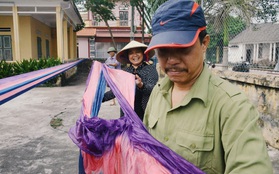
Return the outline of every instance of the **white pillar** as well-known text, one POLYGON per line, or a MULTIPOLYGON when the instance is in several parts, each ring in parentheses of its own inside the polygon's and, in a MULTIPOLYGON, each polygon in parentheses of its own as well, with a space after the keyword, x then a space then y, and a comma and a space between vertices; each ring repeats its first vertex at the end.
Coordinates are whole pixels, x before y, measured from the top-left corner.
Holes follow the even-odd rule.
POLYGON ((255 61, 258 62, 258 51, 259 45, 258 44, 254 44, 254 53, 255 61))
POLYGON ((17 11, 17 6, 14 5, 13 8, 13 21, 14 33, 13 31, 14 35, 14 43, 15 49, 14 53, 15 53, 13 60, 14 61, 20 61, 21 57, 20 56, 20 49, 19 28, 19 17, 17 11))
POLYGON ((63 27, 62 23, 63 19, 63 11, 62 11, 60 6, 59 6, 57 7, 56 8, 56 29, 57 37, 56 35, 57 43, 57 57, 61 59, 60 60, 64 63, 63 46, 63 27))
POLYGON ((272 61, 272 53, 273 43, 269 43, 270 48, 269 51, 269 59, 268 57, 269 61, 272 61))
POLYGON ((273 54, 272 52, 273 56, 273 61, 274 63, 276 59, 275 55, 276 57, 276 43, 273 43, 274 47, 273 45, 274 50, 273 48, 273 54))
POLYGON ((67 21, 65 20, 63 20, 63 60, 64 60, 68 61, 69 57, 68 56, 68 32, 67 21))
POLYGON ((228 68, 228 47, 223 47, 223 57, 222 68, 223 70, 227 70, 228 68))

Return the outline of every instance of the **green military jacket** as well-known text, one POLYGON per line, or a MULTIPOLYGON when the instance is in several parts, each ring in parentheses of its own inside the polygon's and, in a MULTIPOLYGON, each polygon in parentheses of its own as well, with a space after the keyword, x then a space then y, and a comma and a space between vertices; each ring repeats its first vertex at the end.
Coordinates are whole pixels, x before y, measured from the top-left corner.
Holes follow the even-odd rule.
POLYGON ((205 67, 199 78, 185 97, 179 106, 171 108, 171 99, 172 83, 167 77, 161 80, 154 88, 151 95, 145 112, 144 123, 149 132, 158 140, 195 165, 208 174, 265 174, 273 174, 271 164, 261 130, 257 123, 259 115, 256 109, 241 90, 227 81, 213 75, 207 67, 205 67))

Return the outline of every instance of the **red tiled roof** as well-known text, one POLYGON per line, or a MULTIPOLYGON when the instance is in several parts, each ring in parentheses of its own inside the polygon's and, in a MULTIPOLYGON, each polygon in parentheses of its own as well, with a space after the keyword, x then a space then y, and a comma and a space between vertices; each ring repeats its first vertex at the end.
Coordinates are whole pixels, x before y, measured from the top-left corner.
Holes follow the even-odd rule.
MULTIPOLYGON (((110 33, 107 27, 87 27, 77 32, 77 36, 80 37, 85 37, 94 36, 96 42, 111 42, 111 38, 110 33)), ((130 27, 111 27, 112 33, 115 40, 115 41, 120 42, 129 42, 131 35, 130 31, 130 27)), ((142 39, 141 28, 138 27, 136 33, 134 33, 134 39, 136 40, 140 40, 142 39)), ((144 38, 145 42, 149 42, 151 37, 151 35, 149 34, 144 34, 144 38)))
MULTIPOLYGON (((129 28, 127 29, 113 29, 112 31, 113 37, 130 37, 130 30, 129 28)), ((104 30, 105 29, 98 29, 97 27, 96 33, 96 37, 110 37, 110 34, 108 29, 104 30)), ((141 31, 137 31, 134 35, 134 37, 142 37, 141 31)), ((150 35, 148 34, 144 34, 144 37, 150 37, 150 35)))
POLYGON ((77 32, 77 36, 95 36, 96 34, 96 28, 83 28, 83 29, 77 32))
MULTIPOLYGON (((124 32, 118 31, 114 31, 112 33, 114 38, 115 37, 130 37, 130 31, 124 32)), ((96 33, 96 37, 111 37, 109 32, 101 32, 97 31, 96 33)), ((140 33, 136 33, 135 32, 134 37, 142 37, 142 34, 140 33)), ((150 35, 148 34, 144 34, 144 37, 150 37, 150 35)))

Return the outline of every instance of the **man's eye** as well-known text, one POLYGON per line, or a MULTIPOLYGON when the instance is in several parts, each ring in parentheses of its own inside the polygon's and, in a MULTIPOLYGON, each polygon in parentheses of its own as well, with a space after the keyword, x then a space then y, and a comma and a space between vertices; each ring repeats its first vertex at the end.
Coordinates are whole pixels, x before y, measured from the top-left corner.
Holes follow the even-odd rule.
POLYGON ((167 57, 168 53, 169 52, 165 49, 158 49, 158 56, 163 57, 167 57))
POLYGON ((158 53, 166 53, 167 51, 167 49, 161 48, 162 49, 158 49, 158 53))

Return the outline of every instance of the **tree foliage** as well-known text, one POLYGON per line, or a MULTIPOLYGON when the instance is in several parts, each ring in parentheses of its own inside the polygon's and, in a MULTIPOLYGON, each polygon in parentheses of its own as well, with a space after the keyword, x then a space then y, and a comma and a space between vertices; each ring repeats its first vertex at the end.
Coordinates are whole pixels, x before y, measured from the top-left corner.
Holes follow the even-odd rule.
POLYGON ((157 10, 160 5, 167 1, 168 0, 147 0, 149 11, 151 14, 154 14, 156 10, 157 10))
MULTIPOLYGON (((217 32, 216 31, 214 24, 215 23, 208 23, 207 26, 207 32, 209 33, 210 37, 210 42, 206 56, 207 60, 211 61, 212 62, 217 62, 221 61, 218 59, 217 61, 216 57, 217 57, 216 52, 218 48, 219 50, 219 57, 222 57, 223 53, 223 52, 222 48, 225 46, 224 43, 224 30, 217 32)), ((243 18, 239 17, 234 17, 230 16, 227 20, 231 22, 228 23, 228 27, 227 36, 229 40, 233 39, 233 38, 244 30, 245 30, 247 24, 243 18)))
POLYGON ((279 5, 275 3, 271 3, 270 0, 259 0, 257 3, 258 10, 256 12, 256 17, 258 22, 260 22, 262 19, 265 23, 268 22, 276 22, 277 20, 277 11, 279 11, 279 5))
POLYGON ((142 27, 145 27, 146 26, 148 30, 151 30, 150 21, 151 23, 151 16, 148 9, 149 9, 146 5, 142 0, 130 0, 130 4, 135 7, 136 7, 136 8, 140 15, 143 20, 142 23, 142 27))
POLYGON ((140 0, 119 0, 122 2, 126 2, 130 3, 131 6, 136 8, 136 9, 141 17, 142 21, 142 27, 144 31, 145 26, 149 32, 150 30, 151 32, 151 27, 150 22, 151 24, 152 13, 150 11, 150 5, 146 2, 148 1, 140 0))
POLYGON ((115 7, 115 2, 118 0, 114 1, 116 0, 75 0, 75 3, 82 5, 89 11, 91 11, 93 15, 93 16, 97 17, 94 19, 100 22, 100 21, 104 21, 110 33, 113 44, 113 45, 116 49, 116 44, 110 27, 108 23, 108 21, 112 21, 116 20, 116 18, 112 11, 115 7))
MULTIPOLYGON (((228 27, 227 23, 231 22, 227 18, 234 17, 239 17, 246 21, 246 24, 249 25, 254 18, 259 20, 263 20, 265 22, 276 22, 276 19, 279 8, 278 4, 270 2, 270 0, 196 0, 197 3, 202 4, 206 18, 209 23, 214 23, 215 32, 220 33, 225 33, 224 38, 224 43, 227 44, 229 38, 227 33, 228 27)), ((160 5, 168 0, 147 0, 148 4, 147 6, 150 13, 153 14, 160 5)))
POLYGON ((112 12, 112 11, 115 7, 115 1, 109 0, 86 0, 85 7, 85 8, 89 10, 94 14, 100 16, 101 20, 106 21, 112 21, 116 20, 116 18, 112 12))
MULTIPOLYGON (((276 16, 277 16, 278 6, 274 3, 269 2, 269 0, 195 0, 199 3, 203 3, 203 7, 205 15, 207 21, 211 26, 211 33, 220 37, 222 37, 221 42, 219 46, 227 46, 230 39, 231 39, 232 33, 238 33, 238 29, 234 28, 235 24, 231 25, 231 20, 236 18, 241 21, 241 25, 245 23, 246 27, 250 25, 252 19, 260 20, 266 22, 270 21, 274 22, 277 21, 276 16)), ((109 28, 107 21, 116 19, 112 11, 114 9, 116 0, 74 0, 79 3, 84 3, 84 7, 92 12, 94 15, 100 17, 95 20, 104 21, 109 28)), ((146 26, 151 33, 151 23, 152 17, 154 13, 160 5, 168 0, 117 0, 124 2, 130 2, 130 4, 136 8, 140 15, 143 20, 142 27, 146 26)), ((110 32, 112 37, 111 30, 110 32)))

